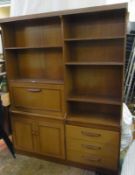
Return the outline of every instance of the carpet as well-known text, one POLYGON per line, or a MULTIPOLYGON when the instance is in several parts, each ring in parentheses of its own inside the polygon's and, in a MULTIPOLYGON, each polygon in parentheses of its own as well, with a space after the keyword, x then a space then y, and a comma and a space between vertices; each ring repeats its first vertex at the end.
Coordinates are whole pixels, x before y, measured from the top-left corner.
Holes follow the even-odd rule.
POLYGON ((85 170, 69 166, 67 166, 51 162, 42 160, 35 158, 33 158, 26 156, 16 154, 17 158, 15 159, 13 159, 11 155, 7 149, 3 149, 1 150, 0 151, 0 175, 95 175, 95 173, 90 171, 85 170))

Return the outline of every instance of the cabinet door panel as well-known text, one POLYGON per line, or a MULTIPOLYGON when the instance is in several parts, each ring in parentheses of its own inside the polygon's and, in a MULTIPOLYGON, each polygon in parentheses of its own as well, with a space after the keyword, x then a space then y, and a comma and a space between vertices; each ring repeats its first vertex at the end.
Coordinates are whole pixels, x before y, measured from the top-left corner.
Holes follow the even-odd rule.
POLYGON ((14 143, 16 148, 22 150, 33 152, 34 150, 33 137, 32 133, 33 127, 33 121, 28 119, 23 119, 19 117, 13 117, 12 121, 13 135, 14 143))
POLYGON ((38 125, 38 139, 39 149, 39 153, 45 155, 55 157, 64 158, 64 125, 62 123, 56 122, 51 122, 45 121, 47 122, 39 122, 38 125))

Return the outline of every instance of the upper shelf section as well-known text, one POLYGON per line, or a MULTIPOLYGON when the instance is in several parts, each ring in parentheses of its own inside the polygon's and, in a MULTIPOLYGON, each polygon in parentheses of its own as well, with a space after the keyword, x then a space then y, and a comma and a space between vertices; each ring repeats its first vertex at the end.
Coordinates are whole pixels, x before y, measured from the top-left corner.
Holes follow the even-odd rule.
POLYGON ((0 19, 0 23, 5 23, 17 21, 31 20, 34 19, 42 18, 46 17, 46 18, 58 16, 67 15, 82 13, 89 13, 102 12, 118 10, 121 11, 127 11, 127 9, 128 3, 119 3, 121 4, 108 5, 98 6, 94 7, 82 8, 74 10, 75 9, 70 10, 58 11, 46 13, 35 14, 22 16, 17 17, 13 17, 2 19, 0 19))
POLYGON ((82 14, 66 16, 64 21, 65 29, 64 33, 65 35, 65 41, 76 41, 91 40, 110 39, 119 39, 124 38, 125 34, 125 13, 118 11, 116 12, 113 11, 109 12, 101 12, 94 14, 96 13, 82 14))
POLYGON ((62 47, 61 22, 59 17, 52 17, 54 18, 40 19, 32 21, 23 21, 16 23, 9 23, 3 26, 4 32, 4 41, 5 39, 4 44, 6 49, 37 49, 58 47, 62 47))
POLYGON ((0 20, 2 28, 2 32, 4 40, 4 46, 6 50, 16 49, 20 50, 25 49, 37 49, 59 47, 64 47, 64 41, 67 43, 71 42, 92 41, 90 42, 96 41, 109 40, 123 40, 125 37, 125 22, 126 24, 125 18, 126 4, 117 5, 96 7, 85 8, 76 10, 71 10, 59 12, 46 13, 42 14, 33 15, 29 15, 21 17, 12 17, 4 20, 0 20))

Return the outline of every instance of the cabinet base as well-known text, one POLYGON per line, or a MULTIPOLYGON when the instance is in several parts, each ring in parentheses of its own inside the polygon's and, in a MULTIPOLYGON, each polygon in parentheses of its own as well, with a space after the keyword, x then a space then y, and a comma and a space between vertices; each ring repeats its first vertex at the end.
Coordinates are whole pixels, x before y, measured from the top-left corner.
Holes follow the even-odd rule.
POLYGON ((113 171, 105 169, 92 166, 88 165, 81 164, 79 163, 73 162, 66 160, 64 160, 60 159, 47 156, 42 155, 35 153, 28 152, 16 149, 16 153, 19 154, 20 154, 36 158, 45 160, 47 161, 51 161, 56 163, 65 165, 72 166, 83 169, 86 169, 91 171, 95 171, 96 173, 96 175, 119 175, 119 172, 117 171, 113 171))

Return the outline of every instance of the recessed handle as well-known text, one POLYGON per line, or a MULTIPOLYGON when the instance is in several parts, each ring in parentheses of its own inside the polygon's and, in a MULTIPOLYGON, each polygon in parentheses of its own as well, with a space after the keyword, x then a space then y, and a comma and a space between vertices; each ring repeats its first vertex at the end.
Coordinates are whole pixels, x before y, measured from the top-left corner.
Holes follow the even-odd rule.
POLYGON ((82 147, 88 149, 96 150, 100 150, 102 148, 100 146, 88 145, 82 144, 82 147))
POLYGON ((93 161, 96 162, 100 162, 101 160, 101 158, 94 157, 90 157, 82 156, 82 158, 86 161, 91 161, 89 162, 93 161))
POLYGON ((41 89, 37 88, 30 88, 28 89, 27 90, 27 91, 32 92, 41 92, 41 89))
POLYGON ((102 135, 100 134, 92 133, 84 131, 81 131, 82 135, 92 137, 100 137, 102 135))

